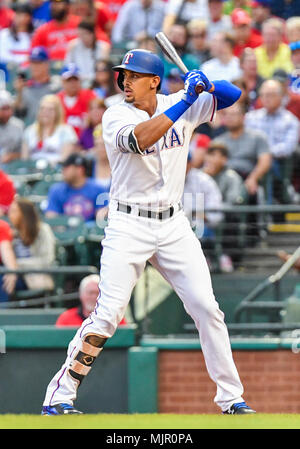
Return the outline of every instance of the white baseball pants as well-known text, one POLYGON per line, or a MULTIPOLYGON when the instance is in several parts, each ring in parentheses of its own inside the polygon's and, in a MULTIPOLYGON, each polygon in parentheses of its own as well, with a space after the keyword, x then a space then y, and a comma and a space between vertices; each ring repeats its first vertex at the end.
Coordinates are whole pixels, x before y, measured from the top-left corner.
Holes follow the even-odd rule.
POLYGON ((217 391, 214 401, 225 412, 233 403, 242 401, 243 387, 233 360, 228 332, 224 320, 224 315, 214 297, 209 270, 200 243, 194 234, 187 219, 182 211, 176 212, 173 217, 163 220, 144 218, 122 212, 114 211, 109 213, 109 221, 102 244, 100 294, 94 311, 83 323, 70 343, 65 363, 51 381, 47 389, 44 405, 54 405, 60 403, 73 404, 77 394, 78 382, 68 372, 69 366, 82 343, 83 337, 91 332, 108 338, 113 335, 126 310, 133 289, 144 269, 148 259, 168 282, 181 299, 188 314, 192 317, 199 332, 200 342, 209 376, 216 383, 217 391))

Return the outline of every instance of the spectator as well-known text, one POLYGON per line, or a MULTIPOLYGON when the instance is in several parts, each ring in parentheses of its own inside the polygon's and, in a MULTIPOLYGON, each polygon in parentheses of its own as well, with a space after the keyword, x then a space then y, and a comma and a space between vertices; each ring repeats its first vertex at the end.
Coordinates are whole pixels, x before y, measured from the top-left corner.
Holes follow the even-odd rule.
POLYGON ((6 0, 0 0, 0 30, 5 28, 9 28, 11 25, 13 21, 14 13, 13 9, 10 8, 7 4, 6 0))
POLYGON ((269 0, 255 0, 251 2, 252 12, 252 27, 256 32, 261 34, 262 30, 262 26, 264 22, 270 18, 271 18, 271 1, 269 0))
POLYGON ((25 3, 15 3, 14 8, 15 12, 11 26, 0 31, 0 62, 7 64, 7 63, 11 63, 17 66, 26 62, 30 51, 32 32, 33 32, 32 15, 31 9, 29 5, 25 3))
MULTIPOLYGON (((88 275, 81 280, 79 287, 79 294, 80 306, 72 308, 65 311, 59 316, 56 322, 56 327, 67 327, 65 326, 79 327, 82 323, 90 314, 94 310, 99 294, 99 289, 100 277, 97 275, 88 275)), ((124 317, 118 325, 124 325, 127 323, 124 317)))
POLYGON ((73 216, 80 216, 87 222, 94 222, 99 211, 107 205, 108 191, 97 185, 95 181, 87 177, 87 172, 89 168, 87 160, 77 153, 72 153, 63 163, 63 181, 52 186, 49 191, 48 200, 48 205, 46 211, 46 217, 53 217, 61 214, 73 216))
MULTIPOLYGON (((105 0, 102 2, 109 6, 112 16, 113 23, 115 23, 116 20, 123 5, 127 0, 105 0)), ((97 9, 98 2, 97 0, 96 0, 95 4, 97 9)))
POLYGON ((148 50, 154 52, 152 53, 156 53, 158 49, 155 39, 155 38, 152 37, 147 35, 141 35, 141 36, 137 38, 137 48, 148 50))
POLYGON ((209 15, 208 32, 208 39, 213 38, 216 33, 221 32, 230 32, 232 29, 232 22, 230 16, 224 14, 223 12, 224 0, 208 0, 209 15))
POLYGON ((290 80, 291 90, 297 94, 299 94, 300 92, 300 85, 299 80, 300 82, 300 75, 299 77, 300 71, 300 40, 296 42, 294 42, 289 45, 291 50, 291 56, 292 62, 294 66, 294 69, 290 75, 290 80))
POLYGON ((300 8, 299 1, 297 0, 271 0, 271 10, 272 14, 286 20, 291 17, 294 16, 300 16, 300 8))
POLYGON ((257 199, 257 194, 259 182, 270 169, 272 160, 267 138, 262 132, 252 127, 244 127, 249 124, 245 121, 245 108, 243 103, 238 102, 224 111, 223 120, 228 131, 220 135, 216 140, 226 145, 229 153, 228 166, 239 174, 244 181, 245 186, 250 198, 249 199, 250 202, 256 203, 257 199))
POLYGON ((95 24, 95 31, 97 39, 103 41, 110 42, 110 38, 112 27, 114 22, 112 13, 110 9, 110 5, 106 3, 101 1, 87 0, 76 0, 71 2, 71 7, 70 12, 84 20, 93 21, 95 24))
POLYGON ((299 124, 297 119, 291 112, 287 111, 283 105, 284 94, 281 83, 277 80, 266 80, 262 85, 260 91, 260 97, 262 108, 248 112, 245 121, 247 127, 256 130, 261 130, 265 132, 268 138, 269 144, 272 154, 275 159, 282 159, 287 158, 292 155, 296 148, 299 137, 299 124))
POLYGON ((185 1, 181 0, 171 0, 167 2, 163 26, 163 31, 167 34, 172 26, 176 23, 186 24, 194 19, 199 19, 208 21, 209 17, 209 13, 208 9, 207 0, 189 0, 185 1))
MULTIPOLYGON (((186 67, 190 70, 195 69, 198 63, 197 59, 191 54, 187 52, 188 34, 187 27, 182 24, 175 24, 170 27, 168 33, 168 37, 170 41, 173 45, 177 52, 180 56, 186 67)), ((177 66, 173 63, 163 54, 162 57, 164 64, 164 76, 167 77, 172 69, 177 68, 177 66)))
POLYGON ((12 180, 4 171, 0 170, 0 217, 7 214, 9 207, 13 201, 15 196, 16 192, 14 184, 12 180))
MULTIPOLYGON (((13 236, 12 231, 9 225, 6 221, 0 219, 0 266, 5 267, 11 270, 15 270, 18 268, 16 258, 14 253, 12 244, 13 236)), ((0 274, 0 302, 5 302, 9 300, 9 296, 14 292, 17 280, 17 276, 14 274, 6 274, 4 275, 0 274)))
POLYGON ((299 41, 300 39, 300 16, 296 17, 292 17, 287 20, 285 26, 287 39, 289 43, 293 43, 299 41))
POLYGON ((183 198, 183 203, 184 211, 189 220, 195 224, 200 232, 204 231, 203 238, 214 234, 213 229, 221 222, 223 215, 221 212, 205 211, 211 209, 217 209, 222 207, 222 195, 216 183, 209 175, 198 169, 192 166, 191 158, 190 154, 187 162, 186 177, 183 198))
POLYGON ((49 54, 50 60, 54 60, 63 61, 65 57, 66 52, 69 41, 77 37, 77 31, 80 18, 69 13, 69 0, 51 0, 50 6, 52 19, 46 23, 37 28, 34 33, 32 39, 32 47, 41 46, 45 47, 49 54))
POLYGON ((247 87, 246 83, 243 78, 241 78, 234 81, 233 84, 241 89, 241 95, 239 99, 239 101, 244 103, 245 109, 247 112, 250 108, 250 100, 248 94, 247 87))
POLYGON ((211 42, 211 54, 213 58, 203 64, 201 69, 209 79, 215 79, 217 75, 218 79, 224 79, 231 82, 241 77, 241 71, 240 67, 239 60, 233 53, 234 44, 235 42, 233 38, 230 34, 222 33, 217 33, 214 37, 211 42))
POLYGON ((97 96, 91 89, 86 89, 82 88, 80 74, 78 68, 73 63, 63 67, 61 74, 63 83, 63 88, 57 95, 61 102, 64 110, 66 123, 72 126, 76 132, 78 136, 83 128, 85 119, 88 111, 88 106, 91 100, 97 96))
MULTIPOLYGON (((9 219, 15 231, 13 242, 14 251, 17 261, 18 267, 22 269, 49 268, 55 260, 55 248, 56 246, 55 237, 50 227, 47 223, 41 222, 39 215, 33 203, 24 198, 17 198, 11 205, 8 212, 9 219)), ((22 276, 26 287, 30 289, 38 289, 53 290, 54 286, 53 280, 51 276, 46 274, 35 274, 29 273, 22 276)))
POLYGON ((287 163, 291 165, 291 157, 294 153, 299 140, 299 121, 291 112, 286 110, 282 105, 284 96, 283 90, 280 82, 276 80, 266 80, 262 85, 260 91, 260 96, 262 108, 248 112, 246 116, 246 126, 254 130, 262 130, 266 133, 271 151, 273 156, 273 196, 280 202, 285 202, 287 197, 286 192, 287 188, 286 181, 283 171, 287 163))
POLYGON ((178 70, 180 69, 173 68, 169 73, 169 75, 163 80, 161 89, 162 93, 166 94, 166 95, 170 94, 175 93, 184 88, 184 84, 183 80, 181 76, 183 74, 178 70))
POLYGON ((224 5, 224 13, 228 15, 231 15, 234 9, 239 8, 243 9, 244 10, 249 14, 251 14, 251 7, 249 1, 250 0, 227 0, 224 5))
MULTIPOLYGON (((216 211, 209 211, 209 209, 218 209, 222 207, 222 196, 218 186, 212 177, 206 173, 192 166, 191 155, 189 155, 187 163, 186 176, 183 198, 183 206, 185 214, 195 229, 196 234, 201 241, 202 247, 208 249, 213 247, 216 235, 215 232, 217 227, 224 217, 222 212, 216 211)), ((224 254, 222 254, 218 263, 222 272, 231 272, 233 268, 230 258, 224 254)))
POLYGON ((91 150, 94 146, 94 131, 97 125, 101 124, 103 115, 106 109, 107 109, 103 100, 99 98, 95 98, 89 103, 89 107, 88 114, 86 120, 86 124, 80 134, 79 143, 81 149, 86 150, 91 150))
POLYGON ((247 95, 249 99, 249 108, 252 109, 255 107, 257 101, 258 95, 259 90, 264 80, 257 72, 257 64, 256 55, 254 50, 250 48, 245 48, 240 57, 240 65, 242 72, 242 79, 245 82, 247 95))
POLYGON ((282 87, 283 95, 282 106, 287 110, 291 112, 300 120, 300 97, 299 93, 293 92, 290 88, 290 79, 287 73, 283 70, 280 69, 275 71, 272 78, 280 82, 282 87))
POLYGON ((102 40, 97 40, 94 23, 85 19, 78 24, 78 37, 69 43, 65 59, 65 65, 74 64, 78 67, 82 81, 84 87, 90 87, 95 76, 95 61, 99 59, 105 59, 109 56, 110 46, 108 43, 102 40))
POLYGON ((251 26, 251 16, 247 12, 242 9, 234 9, 231 15, 233 26, 233 34, 235 41, 234 49, 233 51, 234 55, 239 57, 242 51, 246 48, 256 48, 262 44, 262 40, 261 35, 256 32, 251 26))
POLYGON ((21 154, 21 148, 24 126, 22 121, 13 115, 13 99, 11 95, 8 91, 2 90, 0 93, 0 164, 6 164, 16 159, 19 159, 21 154))
POLYGON ((272 18, 263 23, 262 30, 263 44, 255 49, 257 60, 257 66, 259 75, 266 79, 271 78, 275 70, 279 69, 283 69, 290 74, 293 68, 291 58, 291 52, 289 46, 283 42, 283 33, 284 31, 282 21, 276 18, 272 18))
POLYGON ((137 40, 141 34, 154 37, 157 32, 161 31, 164 16, 165 6, 163 1, 159 0, 129 0, 123 4, 113 28, 112 33, 112 40, 113 44, 123 45, 126 48, 129 42, 137 40))
POLYGON ((193 56, 197 58, 198 62, 198 66, 200 66, 206 61, 210 59, 210 53, 208 41, 207 36, 207 22, 203 20, 199 19, 192 19, 187 25, 188 36, 187 49, 188 53, 192 54, 193 56))
POLYGON ((93 152, 94 156, 93 177, 98 185, 99 185, 108 192, 110 190, 111 180, 111 171, 110 166, 105 147, 103 139, 102 130, 102 125, 100 124, 95 127, 93 134, 94 138, 94 145, 93 152))
POLYGON ((105 100, 106 99, 117 94, 116 88, 115 77, 114 73, 112 69, 113 64, 108 60, 97 60, 95 66, 95 78, 91 87, 98 98, 105 100))
POLYGON ((217 141, 210 143, 204 158, 204 164, 203 171, 214 179, 220 189, 222 196, 222 200, 224 204, 233 205, 243 203, 244 195, 244 189, 243 180, 239 174, 234 170, 228 167, 229 152, 227 146, 217 141))
MULTIPOLYGON (((228 167, 228 148, 222 143, 216 141, 210 143, 205 156, 203 171, 212 177, 216 182, 221 192, 223 205, 234 206, 248 202, 248 196, 243 181, 239 174, 234 170, 228 167)), ((238 247, 242 250, 240 238, 240 227, 241 217, 237 207, 235 212, 229 212, 225 213, 222 228, 223 237, 222 242, 222 246, 224 253, 220 259, 220 267, 222 271, 233 271, 233 262, 238 262, 242 256, 235 251, 238 247)))
POLYGON ((50 1, 48 0, 30 0, 29 3, 32 9, 32 13, 33 23, 34 29, 36 29, 45 23, 49 22, 51 19, 50 1))
POLYGON ((29 57, 30 80, 27 80, 26 72, 20 71, 17 75, 14 84, 14 88, 16 93, 14 102, 15 114, 24 121, 27 126, 31 124, 35 121, 38 112, 40 100, 46 95, 56 93, 60 88, 60 82, 57 82, 56 78, 50 76, 49 57, 45 47, 36 47, 31 50, 29 57))
POLYGON ((207 134, 203 134, 199 132, 198 133, 198 129, 194 132, 190 143, 189 150, 190 153, 192 166, 195 168, 203 168, 204 160, 205 155, 211 139, 207 134))
POLYGON ((52 166, 62 161, 66 156, 72 152, 77 142, 77 135, 71 126, 64 123, 64 112, 60 101, 56 95, 47 95, 41 99, 36 121, 25 129, 24 133, 22 149, 22 158, 35 160, 40 159, 46 159, 52 166))

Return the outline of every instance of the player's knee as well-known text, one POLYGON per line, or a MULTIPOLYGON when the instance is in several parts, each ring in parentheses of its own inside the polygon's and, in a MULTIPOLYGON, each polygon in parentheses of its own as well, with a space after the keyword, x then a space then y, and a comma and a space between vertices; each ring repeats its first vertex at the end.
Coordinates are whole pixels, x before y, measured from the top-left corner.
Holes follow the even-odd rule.
POLYGON ((222 313, 219 308, 219 307, 218 303, 214 300, 210 300, 212 301, 199 301, 198 310, 198 316, 202 316, 200 317, 205 320, 210 320, 215 318, 219 318, 220 312, 222 313))
POLYGON ((93 363, 103 349, 103 347, 108 338, 97 334, 91 334, 84 336, 81 347, 78 351, 71 363, 69 370, 69 374, 75 379, 81 383, 84 378, 89 372, 93 363))

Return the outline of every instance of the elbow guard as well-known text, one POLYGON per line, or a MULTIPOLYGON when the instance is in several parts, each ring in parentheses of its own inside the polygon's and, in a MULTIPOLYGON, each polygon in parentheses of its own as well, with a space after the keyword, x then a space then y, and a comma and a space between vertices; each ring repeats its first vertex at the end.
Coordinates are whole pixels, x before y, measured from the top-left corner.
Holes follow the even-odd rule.
POLYGON ((144 154, 142 150, 139 147, 138 142, 134 133, 134 130, 132 130, 129 135, 128 137, 128 141, 129 151, 133 152, 131 153, 142 154, 142 155, 144 154))
POLYGON ((139 148, 138 142, 134 133, 134 129, 135 125, 128 125, 120 130, 117 136, 116 140, 118 149, 122 152, 125 153, 129 153, 127 152, 144 155, 143 151, 139 148))

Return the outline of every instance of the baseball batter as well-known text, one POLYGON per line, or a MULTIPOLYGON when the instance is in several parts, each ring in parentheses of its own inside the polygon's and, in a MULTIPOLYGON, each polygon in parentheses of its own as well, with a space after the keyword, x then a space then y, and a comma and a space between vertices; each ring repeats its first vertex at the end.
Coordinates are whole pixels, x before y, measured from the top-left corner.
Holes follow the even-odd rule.
POLYGON ((51 381, 47 389, 42 411, 43 415, 81 413, 73 407, 78 387, 91 368, 92 363, 102 350, 105 343, 114 333, 125 312, 133 289, 143 271, 148 260, 170 284, 181 299, 187 312, 193 319, 197 328, 208 372, 217 387, 215 401, 223 413, 236 414, 256 413, 242 400, 243 388, 233 360, 229 338, 223 315, 214 296, 209 270, 199 242, 182 210, 181 201, 184 185, 189 143, 194 129, 202 123, 212 120, 216 110, 230 106, 240 97, 240 89, 225 81, 210 82, 201 71, 195 70, 186 73, 184 90, 168 96, 158 94, 164 71, 162 62, 158 56, 148 51, 138 49, 129 51, 124 57, 121 65, 114 67, 118 74, 118 83, 126 97, 120 104, 111 106, 103 116, 103 134, 112 174, 111 195, 108 219, 101 258, 100 293, 95 309, 82 325, 69 345, 66 361, 51 381), (196 88, 199 84, 206 90, 198 96, 196 88))

